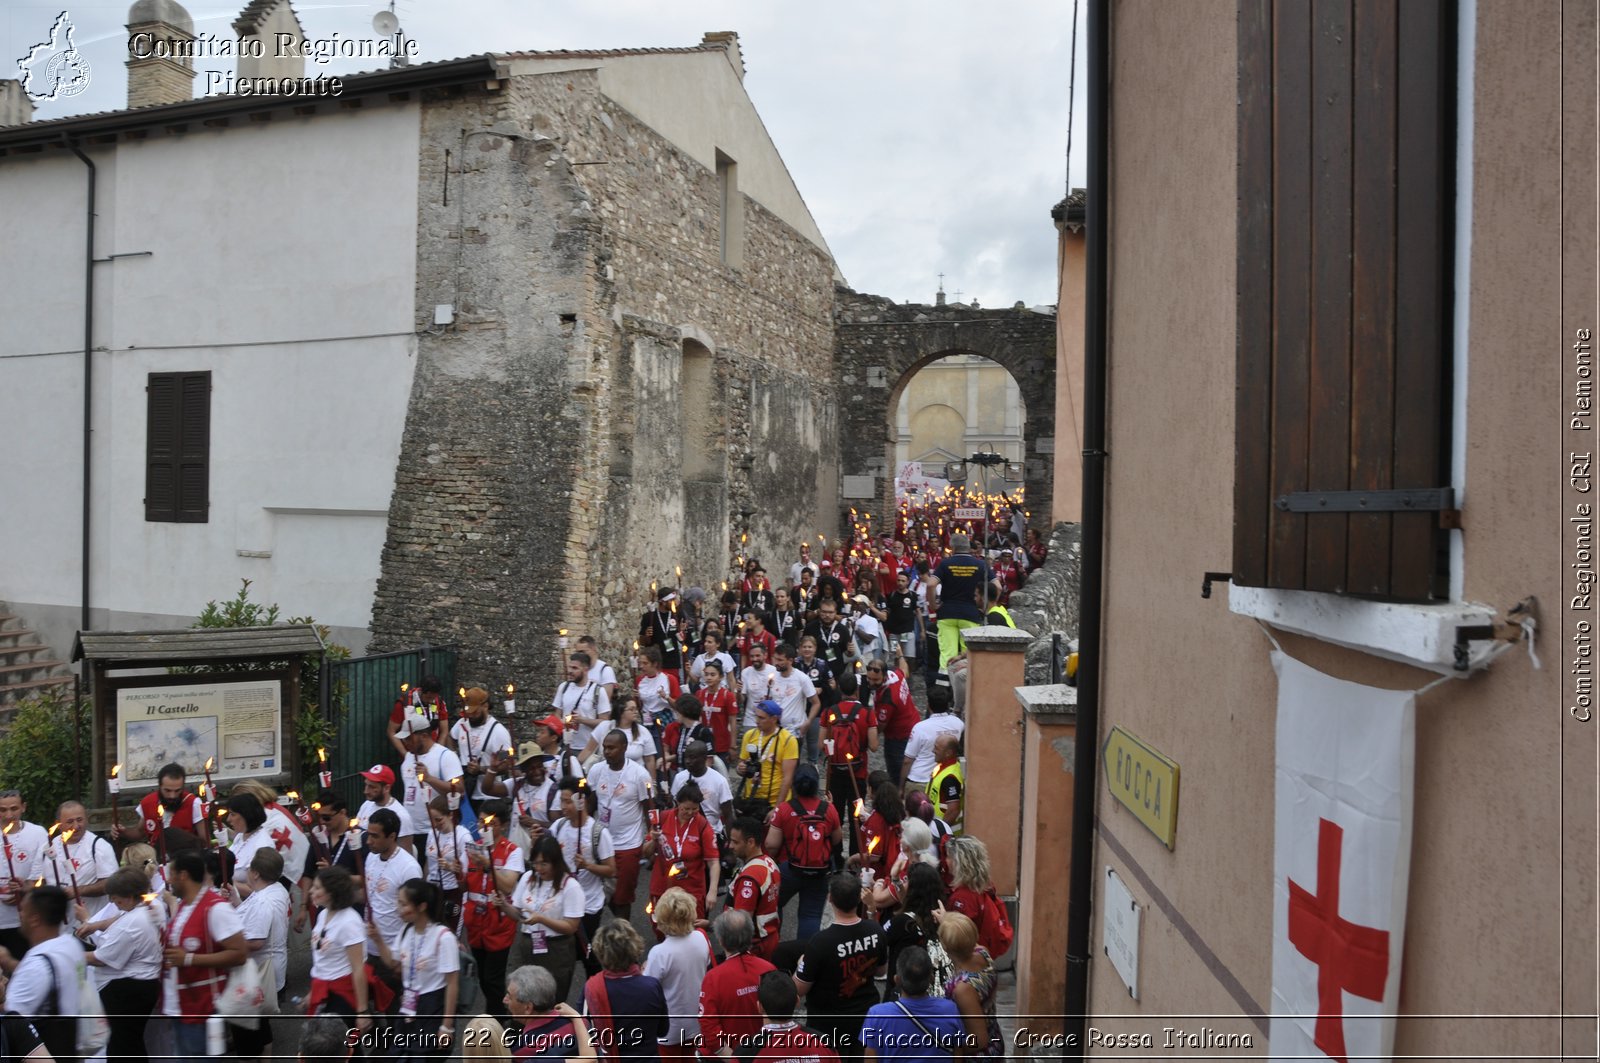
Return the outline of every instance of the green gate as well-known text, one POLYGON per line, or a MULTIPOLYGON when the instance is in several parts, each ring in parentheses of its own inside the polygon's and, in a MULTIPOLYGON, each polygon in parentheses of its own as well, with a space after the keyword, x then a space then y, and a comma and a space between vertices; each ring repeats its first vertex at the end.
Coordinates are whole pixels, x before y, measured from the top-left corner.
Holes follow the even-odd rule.
POLYGON ((337 738, 328 752, 328 769, 333 775, 333 785, 348 802, 353 816, 364 800, 361 773, 378 763, 397 769, 402 758, 387 739, 387 724, 394 705, 402 695, 402 685, 414 689, 425 675, 436 675, 448 704, 454 702, 457 647, 423 645, 415 649, 340 661, 330 661, 322 673, 321 708, 324 718, 333 719, 339 701, 343 703, 343 716, 337 722, 337 738))

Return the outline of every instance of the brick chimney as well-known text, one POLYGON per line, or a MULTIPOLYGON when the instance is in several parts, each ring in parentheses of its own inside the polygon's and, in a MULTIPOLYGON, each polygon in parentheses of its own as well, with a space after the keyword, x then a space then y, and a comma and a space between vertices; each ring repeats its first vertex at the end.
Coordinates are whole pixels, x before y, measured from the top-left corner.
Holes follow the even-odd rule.
POLYGON ((0 128, 16 126, 32 122, 35 106, 23 89, 20 81, 15 79, 0 79, 0 128))
POLYGON ((721 46, 726 51, 728 59, 740 81, 744 79, 745 69, 737 31, 711 31, 704 34, 701 45, 706 46, 712 45, 721 46))
POLYGON ((128 107, 133 108, 184 101, 193 98, 194 71, 192 52, 195 35, 192 20, 186 10, 174 0, 137 0, 129 10, 127 26, 130 37, 128 68, 128 107))
POLYGON ((297 79, 305 76, 304 35, 303 27, 289 0, 251 0, 231 26, 241 40, 254 37, 260 40, 260 57, 242 53, 238 61, 237 74, 239 79, 261 78, 297 79))

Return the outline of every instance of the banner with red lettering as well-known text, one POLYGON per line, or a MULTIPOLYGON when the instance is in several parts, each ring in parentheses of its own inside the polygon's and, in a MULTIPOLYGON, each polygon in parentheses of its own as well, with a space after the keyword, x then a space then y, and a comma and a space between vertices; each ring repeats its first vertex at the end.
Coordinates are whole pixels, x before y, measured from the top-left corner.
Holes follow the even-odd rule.
POLYGON ((1409 874, 1414 770, 1414 692, 1377 689, 1329 677, 1275 650, 1271 655, 1279 680, 1276 749, 1274 900, 1270 1056, 1275 1059, 1388 1059, 1393 1049, 1409 874))

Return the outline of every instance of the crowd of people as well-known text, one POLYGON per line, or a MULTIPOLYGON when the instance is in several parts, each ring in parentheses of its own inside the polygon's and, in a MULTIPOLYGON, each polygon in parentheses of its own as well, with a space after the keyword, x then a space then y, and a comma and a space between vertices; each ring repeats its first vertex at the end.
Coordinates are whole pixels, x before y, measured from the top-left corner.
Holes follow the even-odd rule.
POLYGON ((932 538, 915 522, 868 558, 859 543, 815 560, 807 543, 774 584, 756 559, 717 600, 693 589, 656 588, 623 679, 588 635, 566 649, 565 677, 520 745, 481 687, 460 690, 455 713, 433 676, 402 692, 387 727, 401 764, 364 770, 359 808, 326 784, 312 801, 244 779, 221 794, 177 763, 165 766, 134 817, 97 837, 81 802, 62 804, 50 829, 29 821, 22 794, 0 791, 6 882, 0 902, 5 1054, 14 1059, 264 1057, 274 1052, 272 1014, 304 1011, 297 1048, 304 1058, 485 1056, 503 1058, 937 1059, 1004 1054, 995 1010, 996 960, 1011 947, 1011 924, 991 885, 984 843, 964 832, 963 718, 948 678, 964 654, 960 632, 977 623, 1009 623, 1003 601, 1043 556, 1035 541, 995 546, 992 560, 960 532, 932 538), (310 986, 302 1001, 286 997, 292 931, 309 932, 310 986))

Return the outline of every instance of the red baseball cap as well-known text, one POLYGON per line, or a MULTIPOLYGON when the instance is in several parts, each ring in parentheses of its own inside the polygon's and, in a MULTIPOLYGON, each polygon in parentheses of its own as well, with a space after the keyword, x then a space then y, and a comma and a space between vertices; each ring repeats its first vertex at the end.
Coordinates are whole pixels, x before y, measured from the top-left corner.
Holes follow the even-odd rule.
POLYGON ((535 726, 541 726, 546 727, 553 731, 558 737, 564 734, 564 722, 559 716, 552 714, 535 721, 535 726))
POLYGON ((370 769, 360 773, 364 779, 393 786, 396 777, 392 769, 384 765, 375 765, 370 769))

